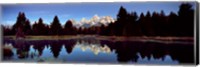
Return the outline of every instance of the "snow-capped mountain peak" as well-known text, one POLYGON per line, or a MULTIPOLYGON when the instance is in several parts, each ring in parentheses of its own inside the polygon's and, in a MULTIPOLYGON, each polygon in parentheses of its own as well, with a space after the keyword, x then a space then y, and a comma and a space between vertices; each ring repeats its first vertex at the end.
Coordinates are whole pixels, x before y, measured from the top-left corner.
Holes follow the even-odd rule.
POLYGON ((93 26, 101 26, 102 24, 107 25, 110 23, 116 21, 110 16, 103 16, 101 17, 96 14, 97 15, 94 15, 91 19, 87 20, 86 18, 82 18, 79 22, 74 21, 76 20, 71 19, 71 21, 72 21, 74 26, 77 27, 86 27, 87 28, 93 26))

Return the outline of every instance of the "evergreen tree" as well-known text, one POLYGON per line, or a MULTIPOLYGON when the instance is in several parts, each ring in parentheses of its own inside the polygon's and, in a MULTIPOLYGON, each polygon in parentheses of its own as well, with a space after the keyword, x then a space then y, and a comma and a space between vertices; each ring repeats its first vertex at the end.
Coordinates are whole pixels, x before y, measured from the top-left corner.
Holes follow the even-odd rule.
POLYGON ((114 26, 115 30, 115 35, 119 36, 123 35, 123 32, 125 31, 122 31, 126 29, 124 27, 127 23, 127 17, 128 13, 127 13, 126 9, 121 6, 119 12, 117 16, 117 21, 115 23, 115 28, 114 26))
POLYGON ((33 25, 33 29, 34 35, 47 35, 47 31, 48 31, 46 28, 44 23, 43 22, 42 18, 39 18, 38 22, 36 24, 36 21, 33 25))
POLYGON ((75 34, 75 31, 73 27, 72 21, 68 20, 65 24, 64 26, 64 30, 65 34, 70 35, 75 34))
POLYGON ((180 34, 178 35, 185 36, 193 36, 194 32, 194 10, 192 9, 192 5, 188 3, 184 3, 182 4, 181 4, 179 8, 180 8, 178 12, 179 18, 179 22, 176 23, 177 27, 175 27, 179 30, 176 30, 180 32, 176 32, 180 34))
POLYGON ((28 20, 26 20, 25 23, 24 27, 24 31, 26 35, 30 35, 32 30, 31 29, 30 21, 28 20))
POLYGON ((179 32, 177 28, 175 27, 177 27, 176 23, 178 22, 178 16, 174 13, 172 11, 168 17, 169 17, 168 24, 169 22, 169 28, 170 26, 169 30, 172 30, 168 33, 170 33, 170 36, 179 36, 178 33, 179 32))
POLYGON ((23 12, 19 12, 16 23, 13 25, 12 30, 14 33, 18 32, 19 29, 21 29, 21 32, 24 33, 25 31, 25 24, 27 20, 25 14, 23 12))
POLYGON ((50 26, 51 30, 50 29, 51 32, 50 33, 54 35, 58 35, 61 34, 62 29, 61 25, 57 16, 55 16, 53 20, 53 21, 50 26))

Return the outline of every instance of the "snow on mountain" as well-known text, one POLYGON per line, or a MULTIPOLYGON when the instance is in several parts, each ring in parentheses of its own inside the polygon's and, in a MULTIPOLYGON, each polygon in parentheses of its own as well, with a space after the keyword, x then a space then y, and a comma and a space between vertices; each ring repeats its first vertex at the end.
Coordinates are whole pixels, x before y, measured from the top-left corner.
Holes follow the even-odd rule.
POLYGON ((93 26, 101 26, 103 24, 107 26, 108 24, 115 21, 111 16, 105 16, 99 17, 98 15, 94 15, 91 19, 87 20, 86 18, 82 18, 79 22, 74 21, 76 20, 71 19, 72 22, 74 26, 78 28, 81 27, 86 27, 87 28, 93 26))

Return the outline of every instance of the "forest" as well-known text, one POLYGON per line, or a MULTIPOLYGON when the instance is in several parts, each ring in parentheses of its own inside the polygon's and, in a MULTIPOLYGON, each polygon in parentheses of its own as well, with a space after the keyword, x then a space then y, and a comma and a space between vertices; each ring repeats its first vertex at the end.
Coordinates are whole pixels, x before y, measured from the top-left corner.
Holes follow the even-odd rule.
POLYGON ((19 12, 18 16, 17 17, 16 23, 10 27, 2 25, 1 26, 3 30, 3 35, 6 36, 20 34, 29 35, 35 35, 33 36, 43 35, 47 36, 58 35, 94 35, 113 36, 179 36, 177 37, 182 36, 193 37, 194 33, 194 9, 193 9, 191 4, 185 3, 184 3, 179 6, 179 9, 177 13, 172 12, 171 11, 169 15, 165 15, 164 11, 162 9, 161 12, 154 12, 150 13, 148 10, 145 16, 143 12, 139 15, 138 16, 136 12, 127 12, 127 11, 122 5, 119 9, 119 11, 117 15, 116 21, 111 23, 107 25, 96 26, 92 26, 88 28, 80 27, 78 28, 74 26, 73 25, 72 21, 68 20, 64 25, 61 25, 58 16, 54 16, 52 23, 48 25, 44 23, 42 18, 39 18, 38 22, 36 22, 32 25, 31 25, 29 20, 26 16, 24 12, 19 12))

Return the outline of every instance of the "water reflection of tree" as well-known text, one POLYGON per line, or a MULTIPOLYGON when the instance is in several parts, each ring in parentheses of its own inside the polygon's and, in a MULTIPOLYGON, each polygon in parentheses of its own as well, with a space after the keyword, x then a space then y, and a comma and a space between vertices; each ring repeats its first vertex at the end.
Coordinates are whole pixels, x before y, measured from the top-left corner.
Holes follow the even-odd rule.
POLYGON ((61 42, 57 41, 52 41, 50 45, 50 49, 56 59, 58 57, 61 50, 62 45, 61 42))
POLYGON ((74 40, 66 40, 68 41, 64 41, 64 45, 67 53, 70 54, 72 51, 76 43, 76 41, 74 40))
POLYGON ((38 50, 39 54, 39 56, 41 56, 45 47, 45 44, 41 42, 36 42, 38 43, 34 44, 33 48, 36 50, 38 50))
POLYGON ((22 58, 28 58, 29 54, 28 56, 28 53, 30 49, 30 43, 29 45, 26 41, 22 40, 16 40, 15 43, 14 47, 17 49, 17 54, 18 58, 24 59, 22 58))
POLYGON ((185 63, 194 63, 194 46, 190 44, 183 45, 181 44, 173 44, 169 47, 171 47, 169 51, 171 52, 169 53, 171 56, 173 60, 178 60, 182 63, 184 64, 185 63))
POLYGON ((14 42, 7 39, 5 39, 1 42, 4 44, 0 46, 2 46, 2 50, 3 54, 2 52, 3 56, 2 54, 3 58, 1 59, 5 59, 10 58, 14 55, 14 51, 13 53, 11 46, 13 47, 14 42), (12 45, 9 45, 10 44, 12 45))
POLYGON ((181 63, 194 63, 193 46, 194 45, 188 44, 167 44, 151 42, 121 42, 117 41, 119 42, 106 41, 102 40, 101 42, 100 40, 101 45, 107 45, 111 50, 111 51, 115 50, 117 55, 117 60, 120 62, 131 62, 129 61, 137 62, 138 58, 138 54, 137 54, 138 52, 143 60, 146 56, 149 61, 150 61, 152 55, 153 57, 153 59, 162 59, 164 62, 166 54, 171 56, 173 60, 177 60, 181 63))
POLYGON ((137 49, 132 49, 136 46, 134 45, 130 45, 130 43, 126 42, 116 42, 115 45, 116 45, 116 49, 117 59, 119 62, 126 62, 130 61, 137 62, 138 58, 139 58, 137 54, 137 49))
POLYGON ((166 55, 168 51, 167 50, 167 46, 162 44, 163 43, 146 42, 142 43, 138 43, 138 45, 141 45, 139 51, 141 55, 141 56, 143 60, 146 56, 149 61, 151 57, 151 55, 153 55, 153 58, 156 59, 162 58, 162 60, 164 60, 164 56, 166 55))
POLYGON ((3 56, 4 58, 3 59, 11 58, 14 54, 12 50, 13 49, 6 48, 4 45, 3 50, 3 56))

